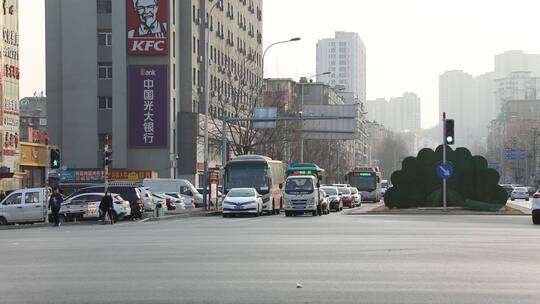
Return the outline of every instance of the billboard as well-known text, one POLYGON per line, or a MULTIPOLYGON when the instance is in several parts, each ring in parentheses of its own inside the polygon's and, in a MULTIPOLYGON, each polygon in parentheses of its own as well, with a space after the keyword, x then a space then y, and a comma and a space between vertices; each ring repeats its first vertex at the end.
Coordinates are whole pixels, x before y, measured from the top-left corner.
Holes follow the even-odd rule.
POLYGON ((167 140, 168 118, 167 112, 168 102, 168 73, 166 65, 133 65, 129 67, 129 144, 133 147, 152 148, 163 147, 167 145, 167 140))
POLYGON ((305 139, 324 140, 354 140, 357 136, 357 120, 358 106, 353 104, 341 104, 337 105, 303 105, 303 116, 328 117, 330 118, 326 120, 305 120, 303 123, 303 135, 305 139), (333 117, 339 117, 339 119, 331 118, 333 117))
POLYGON ((168 55, 168 25, 167 21, 168 11, 168 0, 127 0, 127 39, 128 55, 168 55))

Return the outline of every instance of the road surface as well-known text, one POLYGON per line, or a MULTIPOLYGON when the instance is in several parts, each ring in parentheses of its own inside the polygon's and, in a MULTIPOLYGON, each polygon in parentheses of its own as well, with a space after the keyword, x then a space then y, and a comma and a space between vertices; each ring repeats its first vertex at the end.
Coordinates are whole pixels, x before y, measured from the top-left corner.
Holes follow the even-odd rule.
POLYGON ((157 222, 129 223, 112 226, 71 226, 0 231, 0 252, 1 266, 0 303, 255 303, 528 303, 540 303, 540 227, 533 226, 528 216, 395 215, 346 215, 342 213, 319 217, 287 217, 281 216, 224 219, 220 217, 188 218, 157 222))

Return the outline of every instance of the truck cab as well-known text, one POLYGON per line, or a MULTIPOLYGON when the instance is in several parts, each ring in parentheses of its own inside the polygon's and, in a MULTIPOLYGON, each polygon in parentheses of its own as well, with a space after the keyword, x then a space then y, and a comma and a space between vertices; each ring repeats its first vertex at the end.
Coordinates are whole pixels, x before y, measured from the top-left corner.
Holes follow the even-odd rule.
POLYGON ((47 197, 45 188, 35 188, 31 189, 22 189, 13 192, 4 199, 0 204, 0 225, 20 223, 26 223, 45 222, 47 215, 47 197))
POLYGON ((323 211, 322 203, 325 197, 325 193, 320 188, 319 182, 315 176, 309 175, 292 175, 287 178, 285 183, 284 192, 285 212, 286 216, 293 216, 306 214, 306 213, 314 215, 312 216, 322 215, 323 211))

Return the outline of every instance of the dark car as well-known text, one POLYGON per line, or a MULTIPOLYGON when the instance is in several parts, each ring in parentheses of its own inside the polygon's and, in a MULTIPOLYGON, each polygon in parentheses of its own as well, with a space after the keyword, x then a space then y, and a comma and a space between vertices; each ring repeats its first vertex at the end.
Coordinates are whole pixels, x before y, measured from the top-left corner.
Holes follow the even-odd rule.
MULTIPOLYGON (((132 217, 142 217, 143 214, 138 214, 137 210, 140 210, 141 213, 144 209, 143 202, 141 199, 141 194, 140 189, 136 186, 124 186, 112 185, 108 186, 108 190, 113 193, 118 194, 130 203, 132 217)), ((76 195, 86 193, 104 193, 105 189, 106 188, 102 185, 98 186, 93 186, 81 189, 74 193, 70 197, 76 195)))

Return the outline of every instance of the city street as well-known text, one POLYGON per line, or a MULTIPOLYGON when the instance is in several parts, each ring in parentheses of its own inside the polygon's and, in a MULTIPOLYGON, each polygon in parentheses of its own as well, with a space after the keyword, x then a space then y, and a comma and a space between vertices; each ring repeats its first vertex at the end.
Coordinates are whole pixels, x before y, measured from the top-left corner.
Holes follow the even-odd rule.
POLYGON ((482 216, 346 215, 342 213, 328 216, 287 218, 282 215, 269 217, 224 219, 220 217, 199 217, 157 222, 123 223, 112 226, 71 226, 0 231, 2 270, 2 283, 0 287, 0 303, 327 303, 331 302, 348 303, 538 303, 540 295, 538 253, 540 249, 540 228, 533 226, 528 216, 482 216))

